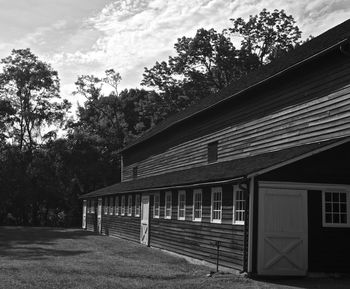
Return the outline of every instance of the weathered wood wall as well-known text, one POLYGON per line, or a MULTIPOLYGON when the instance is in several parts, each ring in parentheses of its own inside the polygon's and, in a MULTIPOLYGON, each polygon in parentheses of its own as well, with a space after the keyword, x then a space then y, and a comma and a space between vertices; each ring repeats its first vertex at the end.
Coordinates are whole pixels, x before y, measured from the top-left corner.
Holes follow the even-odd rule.
POLYGON ((140 236, 140 218, 133 216, 124 216, 106 215, 102 215, 102 234, 110 236, 118 237, 134 241, 139 242, 140 236))
POLYGON ((277 85, 269 84, 264 88, 231 103, 207 113, 157 136, 142 145, 142 149, 135 147, 124 153, 123 181, 132 180, 132 168, 137 165, 139 178, 151 176, 173 171, 186 169, 207 164, 207 143, 218 140, 218 161, 224 161, 286 148, 305 143, 334 138, 350 134, 350 63, 349 58, 336 54, 334 56, 310 65, 305 69, 296 72, 292 75, 287 75, 280 79, 277 85))
POLYGON ((308 191, 308 226, 309 230, 308 234, 309 252, 309 271, 314 272, 350 272, 350 265, 349 261, 350 251, 350 228, 328 227, 322 227, 322 191, 308 191))
POLYGON ((96 215, 91 213, 87 213, 86 219, 87 225, 87 226, 86 230, 89 231, 93 232, 97 232, 97 228, 96 215))
MULTIPOLYGON (((160 191, 160 218, 153 218, 153 193, 151 193, 150 214, 150 246, 161 248, 194 258, 207 261, 212 263, 216 263, 217 249, 217 241, 220 241, 219 254, 219 265, 239 270, 243 270, 244 254, 244 225, 233 225, 233 185, 222 185, 222 220, 221 224, 211 223, 211 187, 202 187, 202 221, 198 222, 193 221, 193 189, 186 189, 186 197, 185 220, 178 220, 178 190, 171 190, 172 196, 172 210, 171 219, 165 219, 165 191, 160 191)), ((102 211, 102 234, 110 236, 119 237, 139 242, 140 238, 140 217, 135 217, 135 202, 133 198, 133 216, 124 216, 112 214, 104 214, 104 208, 102 211)), ((87 213, 87 230, 97 232, 96 223, 96 214, 87 213)))
POLYGON ((161 192, 160 219, 153 218, 153 202, 151 208, 151 230, 150 245, 156 247, 171 251, 194 258, 207 261, 207 262, 216 263, 216 258, 217 252, 216 241, 220 241, 219 258, 219 264, 221 265, 239 270, 243 269, 244 225, 232 225, 233 200, 232 185, 223 186, 223 215, 221 224, 210 223, 210 219, 211 211, 210 207, 211 203, 211 190, 209 187, 203 188, 203 193, 202 222, 196 222, 192 221, 193 207, 193 190, 186 190, 186 220, 177 220, 177 213, 178 191, 172 190, 172 207, 174 208, 171 220, 164 218, 164 193, 161 192))

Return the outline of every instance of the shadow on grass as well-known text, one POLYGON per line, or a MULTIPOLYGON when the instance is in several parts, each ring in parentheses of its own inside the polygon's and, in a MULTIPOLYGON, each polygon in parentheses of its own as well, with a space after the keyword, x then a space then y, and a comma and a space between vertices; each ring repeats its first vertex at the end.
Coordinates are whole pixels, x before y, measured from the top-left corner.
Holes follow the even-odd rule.
POLYGON ((348 276, 344 275, 345 276, 337 278, 325 277, 321 278, 301 277, 267 277, 265 278, 261 277, 251 278, 256 281, 260 281, 268 283, 271 285, 275 283, 276 287, 280 286, 290 286, 291 288, 324 289, 332 288, 333 289, 345 289, 350 288, 350 280, 348 276))
POLYGON ((70 229, 34 227, 0 227, 0 256, 9 258, 24 259, 44 259, 49 257, 68 256, 72 256, 90 252, 85 250, 68 250, 52 249, 51 247, 61 240, 67 240, 82 239, 92 234, 81 230, 82 229, 70 229))
POLYGON ((10 250, 6 250, 2 251, 0 248, 0 256, 5 257, 14 257, 18 260, 28 260, 26 259, 35 260, 41 260, 46 259, 50 257, 61 257, 78 255, 83 254, 88 252, 90 251, 76 250, 57 250, 38 247, 29 247, 31 248, 20 249, 10 250))

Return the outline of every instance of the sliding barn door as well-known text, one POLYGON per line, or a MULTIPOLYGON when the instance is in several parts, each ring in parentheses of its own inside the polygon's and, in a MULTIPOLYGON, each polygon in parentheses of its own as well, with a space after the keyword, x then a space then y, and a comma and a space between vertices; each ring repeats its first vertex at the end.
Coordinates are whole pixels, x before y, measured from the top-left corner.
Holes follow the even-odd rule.
POLYGON ((299 276, 306 275, 307 271, 308 252, 307 233, 307 190, 291 189, 265 188, 260 188, 259 191, 258 249, 258 273, 261 275, 292 275, 299 276))

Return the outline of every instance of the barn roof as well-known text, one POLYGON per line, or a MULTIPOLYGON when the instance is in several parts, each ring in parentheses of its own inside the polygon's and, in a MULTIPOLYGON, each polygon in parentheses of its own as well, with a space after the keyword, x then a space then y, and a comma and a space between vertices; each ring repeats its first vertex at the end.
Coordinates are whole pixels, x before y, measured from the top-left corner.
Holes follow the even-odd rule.
POLYGON ((197 184, 198 186, 212 182, 231 180, 253 176, 285 165, 342 144, 350 141, 350 138, 343 138, 332 140, 298 146, 282 150, 238 159, 230 161, 222 162, 175 172, 168 173, 156 176, 118 183, 92 192, 80 197, 85 198, 124 193, 130 192, 160 190, 175 187, 186 187, 197 184))
POLYGON ((350 19, 318 36, 277 59, 269 64, 265 65, 237 81, 233 82, 227 87, 216 94, 207 97, 203 99, 198 103, 180 112, 169 117, 148 131, 120 151, 124 151, 134 146, 141 143, 187 119, 192 117, 217 105, 244 93, 251 89, 263 84, 297 67, 306 61, 313 59, 332 49, 337 48, 339 44, 345 42, 350 35, 350 19))

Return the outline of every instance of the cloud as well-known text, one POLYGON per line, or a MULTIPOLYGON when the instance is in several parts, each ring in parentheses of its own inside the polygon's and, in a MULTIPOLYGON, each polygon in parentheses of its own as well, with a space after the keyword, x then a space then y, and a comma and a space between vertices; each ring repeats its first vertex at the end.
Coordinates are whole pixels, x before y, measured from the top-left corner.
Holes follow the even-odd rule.
POLYGON ((74 82, 78 75, 89 74, 102 75, 105 69, 113 68, 122 74, 121 88, 129 88, 139 86, 145 66, 150 68, 156 61, 167 60, 169 55, 174 55, 173 45, 180 36, 193 36, 198 28, 213 28, 219 31, 230 26, 230 18, 246 17, 259 13, 264 7, 269 10, 282 9, 293 15, 302 31, 305 38, 311 34, 315 36, 349 18, 350 7, 347 0, 312 0, 306 1, 284 0, 124 0, 113 1, 109 0, 59 0, 55 1, 37 0, 20 0, 8 2, 0 11, 0 27, 4 33, 0 34, 0 53, 5 57, 12 48, 31 47, 35 54, 52 64, 59 72, 62 84, 63 97, 70 97, 70 93, 74 88, 74 82))
POLYGON ((293 15, 304 33, 305 39, 309 34, 316 35, 346 19, 349 11, 345 1, 313 0, 307 2, 286 0, 267 0, 263 1, 255 0, 179 0, 175 1, 165 0, 119 0, 107 5, 98 13, 84 22, 84 28, 93 31, 99 36, 89 49, 84 50, 80 49, 69 53, 57 53, 54 58, 59 62, 68 65, 75 65, 82 68, 89 69, 89 74, 101 74, 106 68, 113 68, 120 72, 124 79, 121 86, 128 87, 136 87, 141 80, 144 66, 151 66, 158 60, 166 60, 168 56, 174 53, 173 46, 177 38, 183 36, 193 36, 196 30, 202 27, 207 28, 214 28, 220 31, 230 25, 229 19, 240 17, 246 18, 251 14, 256 14, 264 8, 271 9, 285 9, 287 13, 293 15))

